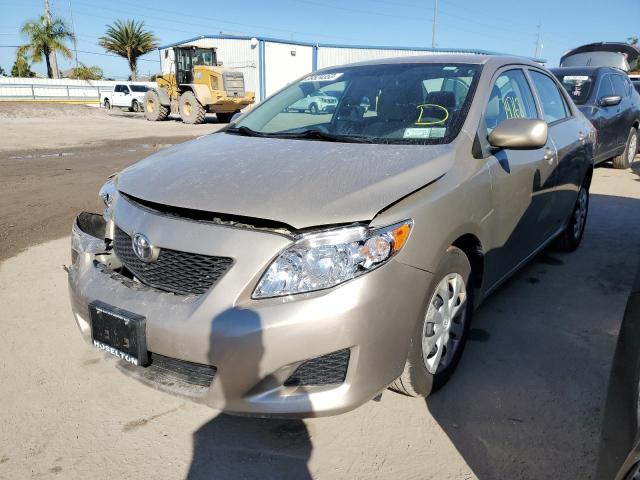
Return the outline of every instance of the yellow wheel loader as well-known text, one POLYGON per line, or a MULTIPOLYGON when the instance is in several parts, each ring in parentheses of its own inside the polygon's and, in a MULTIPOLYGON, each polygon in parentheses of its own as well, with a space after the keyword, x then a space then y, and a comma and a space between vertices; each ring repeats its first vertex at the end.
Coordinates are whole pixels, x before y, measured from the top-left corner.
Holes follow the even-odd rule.
MULTIPOLYGON (((147 120, 154 121, 165 120, 170 113, 178 114, 184 123, 194 124, 203 123, 207 112, 215 113, 220 122, 227 123, 234 114, 255 101, 255 92, 245 92, 243 72, 220 68, 215 48, 189 47, 173 47, 173 59, 171 73, 165 74, 156 78, 157 88, 147 91, 144 98, 144 109, 147 120)), ((166 50, 164 58, 168 58, 170 50, 166 50)))

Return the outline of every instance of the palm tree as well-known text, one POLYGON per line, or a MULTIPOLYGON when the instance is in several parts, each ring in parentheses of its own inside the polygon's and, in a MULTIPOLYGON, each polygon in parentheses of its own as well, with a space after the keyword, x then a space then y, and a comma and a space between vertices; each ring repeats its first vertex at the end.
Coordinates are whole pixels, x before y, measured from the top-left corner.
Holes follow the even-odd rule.
POLYGON ((16 54, 16 59, 12 68, 11 72, 11 76, 14 77, 30 78, 35 77, 35 72, 32 71, 26 52, 27 49, 25 45, 17 49, 16 54))
POLYGON ((24 24, 21 29, 21 33, 28 38, 28 42, 24 47, 24 53, 29 55, 34 62, 41 62, 44 57, 47 68, 47 74, 49 78, 58 78, 60 72, 54 72, 51 65, 49 55, 53 52, 59 52, 70 60, 73 56, 71 51, 65 44, 66 41, 74 39, 74 35, 63 19, 55 18, 50 21, 43 15, 37 20, 29 21, 24 24))
POLYGON ((81 80, 99 80, 103 78, 103 72, 101 68, 96 66, 88 66, 82 63, 80 63, 78 67, 72 69, 71 76, 69 77, 75 78, 81 80))
POLYGON ((107 30, 105 35, 99 39, 99 44, 109 52, 119 55, 127 59, 131 73, 130 80, 137 80, 137 61, 138 57, 152 51, 157 48, 157 39, 152 32, 144 30, 144 21, 126 20, 127 21, 116 20, 113 25, 108 25, 107 30))

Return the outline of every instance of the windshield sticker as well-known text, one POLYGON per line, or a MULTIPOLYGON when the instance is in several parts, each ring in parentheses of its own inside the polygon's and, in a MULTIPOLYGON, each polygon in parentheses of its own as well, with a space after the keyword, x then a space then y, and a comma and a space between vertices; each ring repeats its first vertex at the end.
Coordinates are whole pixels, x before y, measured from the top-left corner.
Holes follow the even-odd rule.
POLYGON ((430 128, 406 128, 403 135, 403 138, 409 138, 413 139, 417 138, 422 139, 436 139, 443 138, 446 133, 446 128, 440 127, 432 127, 430 128))
POLYGON ((589 76, 565 76, 564 79, 566 81, 571 81, 582 82, 587 81, 589 80, 589 76))
POLYGON ((300 83, 317 82, 325 82, 334 81, 341 77, 344 74, 341 72, 337 73, 331 73, 319 74, 311 75, 303 79, 300 83))

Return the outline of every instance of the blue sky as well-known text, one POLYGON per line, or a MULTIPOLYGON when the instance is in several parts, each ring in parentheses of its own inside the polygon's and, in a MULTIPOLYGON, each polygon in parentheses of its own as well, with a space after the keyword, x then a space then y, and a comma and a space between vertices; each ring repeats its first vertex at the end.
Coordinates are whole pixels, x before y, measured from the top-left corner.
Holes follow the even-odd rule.
MULTIPOLYGON (((225 2, 198 0, 176 2, 163 0, 113 0, 109 1, 75 0, 50 0, 53 14, 70 20, 70 3, 72 7, 79 52, 105 53, 96 43, 105 30, 105 25, 118 18, 144 20, 148 28, 165 44, 203 34, 223 33, 249 35, 260 35, 313 42, 378 45, 431 46, 434 0, 249 0, 225 2)), ((587 0, 575 1, 539 0, 535 2, 515 0, 439 0, 437 47, 478 48, 530 56, 534 55, 537 33, 537 24, 541 24, 542 56, 549 60, 548 66, 556 66, 562 53, 571 47, 594 41, 624 41, 628 36, 640 34, 640 0, 587 0)), ((15 46, 24 41, 19 34, 19 27, 25 20, 37 17, 43 10, 43 0, 0 0, 0 65, 8 72, 14 62, 15 46)), ((80 62, 102 67, 107 77, 124 78, 128 75, 126 60, 90 53, 78 53, 80 62)), ((158 54, 154 51, 138 63, 141 75, 159 71, 158 54)), ((44 64, 34 65, 34 70, 44 73, 44 64)), ((63 70, 71 65, 64 59, 61 63, 63 70)))

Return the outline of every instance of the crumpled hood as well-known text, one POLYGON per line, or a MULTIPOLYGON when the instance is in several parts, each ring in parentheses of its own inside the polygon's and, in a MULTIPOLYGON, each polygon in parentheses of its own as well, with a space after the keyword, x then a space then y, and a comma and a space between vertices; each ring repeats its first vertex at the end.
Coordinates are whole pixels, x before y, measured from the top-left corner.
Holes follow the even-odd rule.
POLYGON ((120 191, 140 199, 171 206, 278 221, 298 229, 314 226, 371 220, 379 211, 400 198, 444 175, 453 161, 454 151, 452 145, 393 145, 363 144, 251 137, 220 133, 202 137, 161 151, 119 173, 117 186, 120 191))

